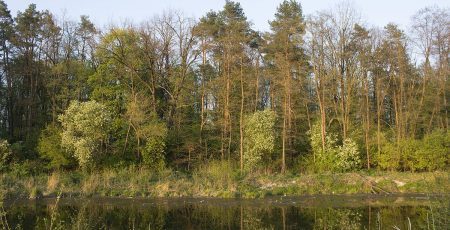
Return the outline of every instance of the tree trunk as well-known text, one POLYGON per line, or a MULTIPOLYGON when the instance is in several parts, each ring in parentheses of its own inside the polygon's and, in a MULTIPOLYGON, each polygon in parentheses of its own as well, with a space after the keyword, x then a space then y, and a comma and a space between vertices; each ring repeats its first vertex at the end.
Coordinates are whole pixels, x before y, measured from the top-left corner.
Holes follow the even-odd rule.
POLYGON ((244 94, 243 75, 243 58, 241 55, 240 77, 241 96, 240 115, 240 169, 243 170, 244 163, 243 160, 243 156, 244 152, 243 145, 244 138, 243 133, 243 125, 244 107, 244 94))

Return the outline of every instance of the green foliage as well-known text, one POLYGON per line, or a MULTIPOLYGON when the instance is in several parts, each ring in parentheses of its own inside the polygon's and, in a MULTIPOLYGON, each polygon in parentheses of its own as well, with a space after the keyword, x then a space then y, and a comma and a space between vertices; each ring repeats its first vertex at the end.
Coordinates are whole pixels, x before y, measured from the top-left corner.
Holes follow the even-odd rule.
POLYGON ((419 170, 421 171, 425 170, 427 171, 440 170, 444 169, 448 164, 450 160, 450 133, 442 130, 437 130, 427 135, 419 142, 419 148, 412 155, 411 163, 408 167, 413 171, 419 170))
MULTIPOLYGON (((342 172, 354 170, 360 168, 361 164, 360 154, 358 148, 357 144, 350 138, 345 139, 342 145, 338 145, 338 137, 335 133, 331 132, 327 132, 325 139, 325 149, 322 149, 321 128, 320 123, 316 122, 308 133, 309 133, 311 140, 311 145, 314 156, 313 157, 314 171, 338 171, 342 172)), ((307 161, 311 162, 311 158, 307 161)))
POLYGON ((10 161, 12 154, 11 146, 10 145, 7 140, 1 140, 0 138, 0 172, 4 170, 8 165, 10 161))
POLYGON ((258 111, 251 115, 246 117, 245 121, 244 134, 244 164, 246 168, 250 170, 256 167, 262 163, 266 163, 274 151, 275 145, 275 127, 276 115, 273 111, 269 110, 262 111, 258 111))
POLYGON ((394 171, 392 170, 397 170, 401 169, 401 164, 402 154, 406 153, 407 152, 412 152, 410 151, 405 151, 405 150, 409 149, 414 149, 412 146, 416 144, 415 140, 406 140, 398 143, 388 142, 384 142, 384 143, 381 150, 379 155, 377 157, 377 161, 378 165, 381 169, 394 171))
POLYGON ((164 139, 160 138, 153 138, 148 140, 142 152, 143 162, 146 166, 152 170, 152 171, 159 172, 163 170, 165 165, 165 148, 166 148, 164 139))
POLYGON ((130 66, 134 69, 139 69, 144 67, 139 66, 142 60, 137 56, 141 50, 137 48, 138 42, 137 33, 130 29, 113 29, 103 37, 96 50, 96 56, 99 60, 100 63, 95 73, 89 77, 88 82, 92 86, 91 98, 100 102, 106 105, 114 115, 120 113, 125 107, 127 88, 128 85, 133 76, 133 71, 130 71, 130 66), (117 52, 121 54, 119 58, 117 52))
POLYGON ((338 155, 337 160, 337 166, 340 171, 349 171, 357 169, 359 169, 361 165, 361 161, 357 145, 352 139, 348 138, 344 140, 343 145, 338 147, 338 151, 337 152, 338 155))
POLYGON ((134 115, 129 115, 131 120, 134 124, 136 134, 137 138, 143 139, 145 141, 145 145, 141 153, 142 155, 144 165, 154 171, 159 172, 164 169, 165 163, 166 144, 168 131, 165 123, 160 121, 154 113, 146 114, 142 112, 140 108, 129 109, 128 114, 130 111, 134 111, 134 115))
POLYGON ((11 144, 11 148, 13 155, 13 161, 19 161, 19 158, 18 158, 21 154, 21 153, 25 152, 25 147, 22 141, 18 141, 11 144))
POLYGON ((100 153, 102 147, 101 145, 106 139, 110 123, 110 119, 111 115, 107 109, 103 104, 93 101, 84 102, 72 101, 70 105, 65 112, 65 113, 59 116, 59 120, 61 123, 63 128, 62 137, 62 147, 70 151, 77 160, 79 164, 82 168, 86 168, 93 163, 94 157, 100 153))
MULTIPOLYGON (((33 4, 13 18, 5 2, 0 0, 0 137, 10 140, 0 143, 0 170, 7 169, 18 175, 29 175, 44 169, 71 169, 78 164, 84 169, 94 165, 107 169, 134 165, 160 173, 167 165, 190 170, 212 159, 229 157, 229 164, 234 164, 242 143, 245 168, 244 174, 263 166, 266 173, 281 165, 283 170, 292 165, 292 159, 300 159, 301 170, 343 172, 360 169, 362 165, 375 166, 382 170, 417 171, 448 170, 449 157, 448 110, 445 96, 448 91, 446 80, 448 50, 446 41, 432 31, 447 31, 448 13, 446 9, 426 9, 415 16, 414 44, 428 44, 420 63, 414 63, 407 51, 412 44, 398 25, 390 24, 376 33, 361 26, 351 6, 342 5, 337 12, 321 12, 304 19, 301 4, 296 0, 285 0, 280 2, 267 33, 255 32, 240 3, 227 0, 222 10, 208 12, 198 23, 179 14, 168 13, 144 23, 145 27, 115 26, 101 33, 86 15, 77 22, 57 21, 57 17, 33 4), (323 147, 320 125, 310 123, 321 118, 327 130, 323 147), (446 129, 426 134, 438 128, 446 129), (265 108, 272 109, 254 113, 265 108)), ((210 169, 219 173, 226 168, 213 164, 210 169)))
POLYGON ((384 141, 381 152, 377 159, 379 167, 386 170, 396 170, 425 171, 442 170, 447 166, 449 159, 449 151, 450 135, 446 131, 438 130, 426 135, 421 140, 407 139, 396 142, 384 141))
POLYGON ((62 129, 57 124, 51 123, 43 130, 41 132, 38 143, 37 149, 40 157, 48 161, 48 167, 54 169, 58 169, 70 166, 74 164, 74 160, 72 156, 71 156, 69 152, 64 150, 61 145, 61 139, 62 129))
POLYGON ((313 160, 310 159, 309 162, 313 164, 312 170, 317 171, 326 171, 330 170, 333 171, 337 169, 335 164, 337 157, 336 149, 337 141, 337 136, 333 133, 327 133, 325 140, 325 149, 322 148, 321 130, 320 123, 316 122, 308 133, 310 135, 311 145, 313 156, 313 160))
POLYGON ((21 177, 36 175, 36 174, 43 173, 43 167, 42 167, 44 162, 37 160, 32 160, 34 161, 28 160, 26 160, 22 162, 12 162, 9 167, 10 169, 11 174, 21 177))

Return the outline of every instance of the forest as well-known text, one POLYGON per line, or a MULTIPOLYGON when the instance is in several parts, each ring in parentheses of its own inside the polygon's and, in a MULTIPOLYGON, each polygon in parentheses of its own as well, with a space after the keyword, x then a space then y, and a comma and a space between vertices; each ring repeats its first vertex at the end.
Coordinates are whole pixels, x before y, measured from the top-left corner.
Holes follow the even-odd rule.
POLYGON ((221 10, 209 12, 198 19, 184 16, 182 12, 168 10, 145 21, 136 23, 124 22, 119 25, 97 26, 84 14, 75 21, 45 10, 41 11, 33 4, 13 16, 4 0, 0 0, 0 171, 26 175, 46 174, 57 171, 76 172, 92 172, 110 169, 134 168, 158 173, 168 169, 187 174, 200 171, 211 165, 227 164, 235 173, 283 174, 287 173, 310 174, 329 172, 385 171, 412 172, 449 171, 450 143, 448 104, 450 91, 449 74, 450 24, 449 9, 435 6, 421 9, 411 16, 411 23, 407 29, 392 22, 381 28, 367 24, 351 4, 343 2, 331 10, 319 11, 311 15, 304 15, 300 3, 295 0, 285 0, 278 7, 267 32, 255 31, 239 3, 227 0, 221 10))

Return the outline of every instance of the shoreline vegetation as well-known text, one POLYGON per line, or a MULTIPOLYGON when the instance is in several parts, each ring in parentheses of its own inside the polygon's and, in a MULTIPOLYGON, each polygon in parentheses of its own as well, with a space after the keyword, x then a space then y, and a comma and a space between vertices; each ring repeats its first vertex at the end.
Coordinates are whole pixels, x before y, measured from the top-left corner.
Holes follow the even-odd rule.
POLYGON ((283 174, 267 174, 251 173, 244 175, 231 169, 226 163, 216 162, 201 171, 196 171, 191 174, 169 170, 165 170, 157 174, 143 168, 110 169, 100 170, 92 173, 75 171, 23 176, 10 173, 0 175, 0 197, 5 200, 16 199, 29 199, 52 198, 59 196, 87 198, 92 197, 143 198, 181 197, 206 198, 264 198, 276 196, 339 195, 375 194, 382 195, 411 195, 415 194, 445 196, 450 195, 449 173, 445 171, 416 173, 408 172, 389 172, 365 171, 346 173, 298 174, 289 173, 283 174))

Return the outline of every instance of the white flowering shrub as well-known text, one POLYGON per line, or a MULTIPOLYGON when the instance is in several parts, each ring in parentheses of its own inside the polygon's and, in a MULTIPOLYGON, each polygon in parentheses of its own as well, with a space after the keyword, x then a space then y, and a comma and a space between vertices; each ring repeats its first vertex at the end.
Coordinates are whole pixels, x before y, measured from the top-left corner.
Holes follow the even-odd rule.
POLYGON ((61 122, 63 129, 61 136, 61 146, 72 153, 82 168, 85 168, 91 164, 96 153, 98 153, 101 146, 102 141, 106 140, 111 120, 111 115, 106 106, 95 101, 82 102, 72 101, 68 108, 66 109, 65 113, 59 116, 59 121, 61 122))
POLYGON ((12 155, 12 153, 10 145, 7 140, 1 140, 0 138, 0 171, 4 170, 7 166, 12 155))
POLYGON ((276 115, 273 111, 269 110, 265 110, 256 112, 245 119, 244 132, 244 164, 246 169, 250 170, 258 165, 262 163, 264 156, 268 157, 273 153, 275 146, 275 127, 276 115))
POLYGON ((311 145, 315 160, 313 161, 314 167, 316 171, 347 171, 354 170, 359 168, 361 164, 361 160, 357 145, 352 139, 348 138, 344 140, 342 145, 338 145, 338 137, 335 133, 327 132, 325 138, 325 148, 322 147, 321 130, 320 123, 316 122, 308 133, 310 136, 311 145))
POLYGON ((348 171, 360 168, 362 162, 360 156, 357 145, 352 139, 348 138, 343 141, 343 145, 338 147, 340 151, 337 151, 338 155, 336 164, 339 171, 348 171))

